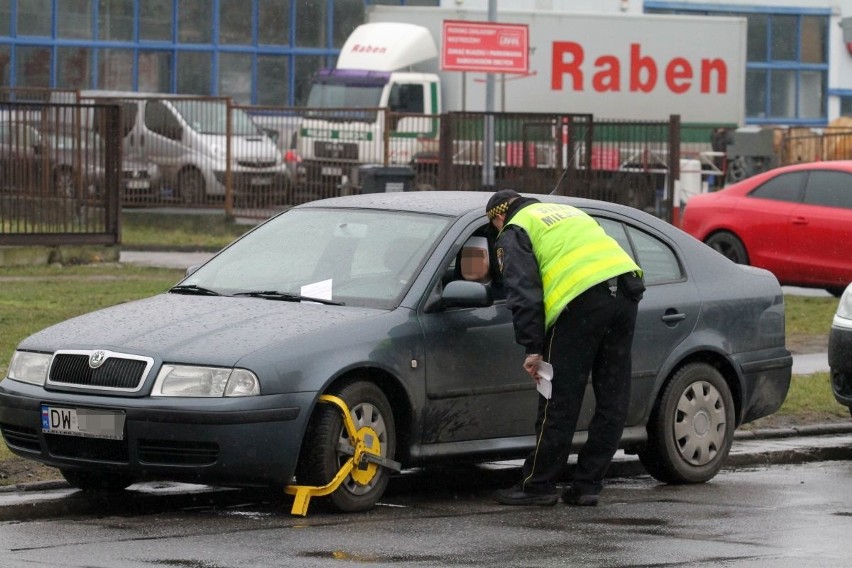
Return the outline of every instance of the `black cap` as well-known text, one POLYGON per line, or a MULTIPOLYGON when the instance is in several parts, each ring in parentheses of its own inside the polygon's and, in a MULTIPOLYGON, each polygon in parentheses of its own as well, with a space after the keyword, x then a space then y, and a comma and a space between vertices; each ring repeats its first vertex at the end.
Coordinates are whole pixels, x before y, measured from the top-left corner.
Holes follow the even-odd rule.
POLYGON ((513 199, 522 197, 519 193, 511 189, 504 189, 494 193, 488 201, 486 207, 486 214, 490 221, 499 214, 503 214, 507 211, 509 202, 513 199))

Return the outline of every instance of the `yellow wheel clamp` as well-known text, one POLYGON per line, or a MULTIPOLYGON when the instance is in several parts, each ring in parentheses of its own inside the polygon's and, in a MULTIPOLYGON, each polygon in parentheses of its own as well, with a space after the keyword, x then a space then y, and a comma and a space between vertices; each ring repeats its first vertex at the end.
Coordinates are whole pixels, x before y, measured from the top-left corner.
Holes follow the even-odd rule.
POLYGON ((351 449, 338 446, 338 450, 347 453, 352 452, 351 457, 347 460, 329 483, 323 486, 312 486, 290 485, 285 488, 285 493, 295 496, 291 511, 292 515, 306 516, 310 498, 324 496, 334 492, 350 474, 354 481, 360 485, 367 485, 375 476, 380 466, 399 472, 402 464, 381 455, 381 445, 377 434, 369 425, 357 430, 348 407, 341 398, 330 395, 320 395, 319 402, 337 405, 342 414, 345 428, 352 445, 351 449))

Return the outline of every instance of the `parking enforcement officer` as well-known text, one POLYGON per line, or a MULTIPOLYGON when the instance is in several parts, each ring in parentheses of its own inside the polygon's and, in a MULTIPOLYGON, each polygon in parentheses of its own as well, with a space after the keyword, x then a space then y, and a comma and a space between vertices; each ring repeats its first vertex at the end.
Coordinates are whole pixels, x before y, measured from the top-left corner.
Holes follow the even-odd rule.
POLYGON ((524 370, 537 382, 539 364, 545 360, 553 366, 552 393, 550 400, 540 396, 536 424, 536 447, 524 462, 522 478, 515 486, 496 492, 496 501, 508 505, 554 505, 558 500, 556 484, 564 472, 590 372, 597 405, 588 430, 588 440, 580 451, 571 487, 561 494, 565 504, 596 506, 604 477, 622 435, 629 402, 631 373, 631 349, 639 300, 644 290, 641 269, 592 217, 574 207, 526 198, 512 190, 499 190, 487 201, 486 215, 499 232, 496 251, 509 307, 512 311, 516 341, 525 348, 524 370))

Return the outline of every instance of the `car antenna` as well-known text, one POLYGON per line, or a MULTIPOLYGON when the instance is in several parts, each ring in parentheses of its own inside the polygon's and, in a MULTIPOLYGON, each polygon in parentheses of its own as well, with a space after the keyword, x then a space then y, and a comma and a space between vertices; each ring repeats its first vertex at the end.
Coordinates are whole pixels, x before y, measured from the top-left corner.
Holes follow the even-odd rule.
POLYGON ((576 152, 572 154, 570 159, 563 170, 563 171, 550 193, 547 195, 554 195, 561 184, 572 164, 576 156, 576 152))

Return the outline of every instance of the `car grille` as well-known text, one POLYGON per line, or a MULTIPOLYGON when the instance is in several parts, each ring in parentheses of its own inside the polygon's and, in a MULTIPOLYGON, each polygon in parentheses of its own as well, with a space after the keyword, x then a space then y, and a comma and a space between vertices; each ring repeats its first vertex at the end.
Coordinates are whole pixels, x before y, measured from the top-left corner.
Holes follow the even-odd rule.
POLYGON ((316 141, 314 144, 314 155, 318 158, 327 158, 349 160, 358 160, 358 145, 354 143, 346 143, 334 142, 316 141))
POLYGON ((35 430, 28 428, 6 424, 1 424, 0 429, 2 432, 3 438, 7 446, 26 451, 40 453, 41 449, 38 434, 35 430))
POLYGON ((210 465, 215 463, 218 458, 219 449, 216 443, 189 442, 158 440, 138 440, 138 458, 141 463, 165 465, 210 465))
POLYGON ((70 351, 56 353, 52 361, 46 386, 57 385, 72 386, 89 389, 115 390, 132 392, 140 389, 144 380, 153 364, 153 360, 149 358, 103 351, 70 351), (90 361, 99 355, 104 358, 100 365, 93 367, 90 361))
POLYGON ((128 441, 124 440, 109 440, 71 436, 46 434, 45 439, 49 454, 55 457, 71 458, 77 460, 91 460, 118 463, 129 463, 128 441))
POLYGON ((247 168, 271 168, 276 165, 274 160, 270 161, 255 161, 241 160, 236 163, 240 166, 247 168))

